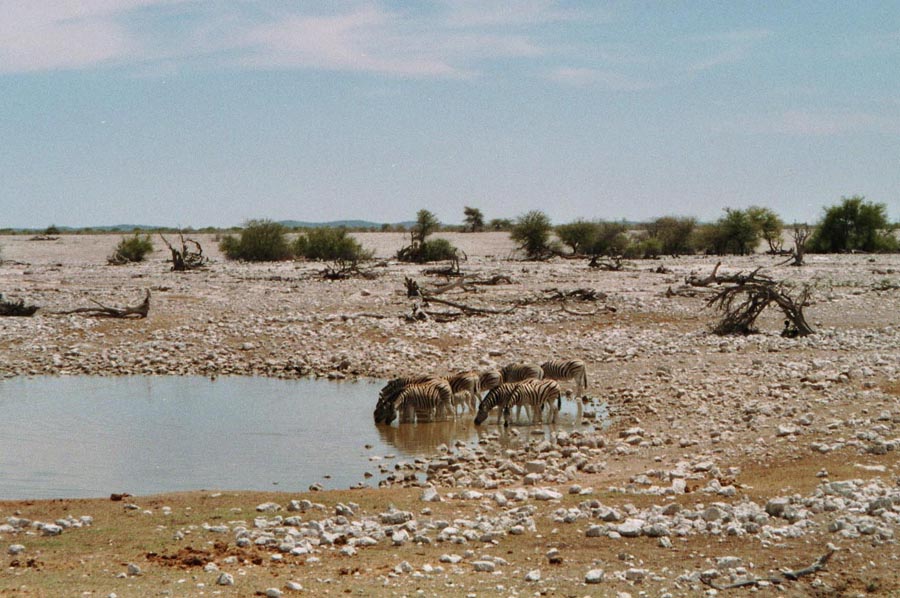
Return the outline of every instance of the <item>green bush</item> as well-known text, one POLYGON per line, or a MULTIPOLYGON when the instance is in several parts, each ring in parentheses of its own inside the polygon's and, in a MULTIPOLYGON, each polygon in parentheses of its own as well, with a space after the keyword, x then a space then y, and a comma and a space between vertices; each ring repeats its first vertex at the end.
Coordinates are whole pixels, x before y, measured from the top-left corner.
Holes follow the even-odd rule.
POLYGON ((252 261, 276 261, 286 259, 291 256, 291 250, 286 238, 286 230, 283 225, 267 220, 251 220, 246 223, 239 236, 226 235, 219 243, 220 250, 230 259, 252 261))
POLYGON ((571 247, 573 254, 584 253, 586 248, 593 243, 598 234, 598 223, 586 221, 581 218, 573 222, 556 226, 555 231, 558 238, 565 245, 571 247))
POLYGON ((693 234, 696 227, 696 222, 695 218, 666 216, 657 218, 644 226, 649 238, 658 241, 658 255, 667 255, 676 256, 687 254, 691 254, 695 252, 694 238, 693 234))
POLYGON ((120 264, 143 261, 147 255, 153 251, 153 245, 149 235, 141 235, 136 233, 131 237, 123 237, 108 260, 111 264, 120 264))
POLYGON ((518 218, 512 228, 510 236, 526 254, 529 259, 543 259, 549 256, 552 252, 550 244, 550 236, 553 229, 550 219, 544 212, 533 210, 518 218))
POLYGON ((623 255, 631 244, 627 232, 627 227, 623 223, 609 222, 596 222, 594 225, 594 235, 590 242, 584 248, 585 253, 592 256, 616 256, 623 255))
POLYGON ((885 205, 868 202, 861 196, 854 196, 850 198, 842 198, 841 204, 826 208, 825 213, 809 243, 809 250, 813 252, 823 252, 832 253, 854 251, 877 252, 898 252, 898 242, 888 221, 885 205))
POLYGON ((753 224, 757 231, 757 236, 765 240, 769 248, 769 252, 774 254, 780 252, 783 245, 782 236, 784 224, 778 215, 772 209, 756 206, 750 206, 746 211, 748 217, 753 224))
POLYGON ((364 250, 356 239, 348 235, 347 229, 341 228, 323 227, 311 229, 302 234, 294 241, 292 247, 294 255, 316 260, 325 260, 355 262, 372 258, 372 252, 364 250))
POLYGON ((758 243, 760 231, 746 211, 726 208, 725 213, 716 223, 705 225, 697 228, 694 238, 697 247, 709 254, 721 255, 726 254, 734 254, 743 255, 753 253, 755 248, 758 243))

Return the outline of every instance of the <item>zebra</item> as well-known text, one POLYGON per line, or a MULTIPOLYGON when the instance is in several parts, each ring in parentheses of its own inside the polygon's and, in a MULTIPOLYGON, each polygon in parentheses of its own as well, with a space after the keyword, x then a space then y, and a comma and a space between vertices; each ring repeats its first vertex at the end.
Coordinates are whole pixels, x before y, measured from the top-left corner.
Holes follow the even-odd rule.
POLYGON ((575 393, 576 397, 581 396, 583 389, 587 388, 588 384, 586 373, 585 363, 581 360, 577 359, 569 360, 552 360, 544 362, 541 366, 544 378, 560 381, 574 380, 576 384, 576 388, 575 393))
POLYGON ((517 382, 529 379, 541 379, 544 375, 542 369, 538 366, 534 364, 522 363, 513 363, 503 367, 500 371, 502 382, 506 383, 517 382))
POLYGON ((455 374, 447 378, 447 380, 453 392, 453 398, 454 414, 456 411, 456 407, 460 404, 465 405, 473 414, 476 410, 476 404, 480 394, 480 377, 478 373, 473 371, 467 371, 455 374))
POLYGON ((477 415, 474 421, 475 425, 481 425, 487 418, 491 410, 495 407, 499 407, 497 422, 499 426, 501 413, 510 399, 519 383, 504 383, 496 386, 489 391, 482 400, 479 406, 477 415))
POLYGON ((503 381, 501 372, 498 370, 486 370, 479 375, 479 387, 481 391, 488 391, 493 389, 500 385, 503 381))
POLYGON ((531 408, 532 414, 532 423, 541 423, 541 414, 544 404, 550 408, 550 422, 556 422, 557 411, 553 406, 553 401, 559 399, 560 391, 558 383, 552 380, 540 380, 530 379, 525 381, 516 383, 505 383, 490 391, 480 405, 478 414, 475 420, 475 425, 480 425, 488 417, 490 410, 497 406, 500 410, 498 417, 498 425, 501 412, 504 417, 504 425, 509 426, 509 407, 514 406, 527 406, 531 408))
POLYGON ((392 410, 385 423, 391 424, 397 412, 402 410, 405 419, 410 419, 414 412, 417 422, 431 421, 449 416, 452 408, 452 392, 448 383, 443 380, 439 383, 429 382, 430 383, 408 385, 397 394, 392 404, 392 410))
MULTIPOLYGON (((541 368, 535 364, 519 362, 506 365, 500 371, 501 378, 504 383, 518 382, 530 379, 543 379, 543 372, 541 368)), ((516 411, 516 419, 519 420, 521 416, 522 405, 519 405, 516 411)), ((531 417, 528 406, 525 406, 527 415, 531 417)))
MULTIPOLYGON (((588 385, 585 363, 581 360, 577 359, 572 359, 568 360, 552 360, 544 362, 541 366, 545 379, 549 379, 563 381, 574 380, 576 385, 574 400, 577 406, 577 414, 576 419, 581 419, 583 411, 583 406, 580 398, 584 390, 588 385)), ((561 398, 558 404, 558 408, 561 408, 561 398)), ((567 397, 570 396, 567 391, 567 397)))
POLYGON ((374 417, 375 423, 386 423, 394 419, 393 406, 394 401, 399 393, 409 385, 434 383, 438 384, 442 382, 447 383, 438 377, 430 375, 419 375, 421 376, 404 377, 396 378, 391 380, 381 389, 377 403, 374 412, 374 417))

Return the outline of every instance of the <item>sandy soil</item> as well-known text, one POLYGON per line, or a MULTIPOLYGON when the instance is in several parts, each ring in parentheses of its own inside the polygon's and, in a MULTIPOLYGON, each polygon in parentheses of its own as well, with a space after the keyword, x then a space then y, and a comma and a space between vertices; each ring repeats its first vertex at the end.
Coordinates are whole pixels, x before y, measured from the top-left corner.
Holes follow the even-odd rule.
MULTIPOLYGON (((239 264, 223 261, 211 236, 198 236, 212 262, 206 271, 170 273, 161 242, 147 263, 115 267, 104 264, 119 236, 64 236, 56 241, 31 241, 22 236, 0 236, 0 293, 42 307, 34 318, 5 318, 0 321, 0 377, 45 374, 160 374, 379 377, 488 368, 511 362, 575 356, 587 362, 591 402, 607 401, 616 418, 603 446, 592 450, 602 466, 552 484, 565 498, 535 504, 536 533, 504 537, 488 547, 507 561, 500 576, 449 566, 435 574, 442 553, 470 548, 480 555, 487 547, 382 543, 350 557, 322 549, 318 562, 270 560, 266 550, 242 553, 236 586, 215 586, 216 575, 199 565, 171 567, 157 557, 189 548, 223 553, 206 559, 226 571, 225 554, 236 554, 232 536, 214 537, 195 527, 193 539, 172 540, 172 533, 210 522, 252 518, 253 507, 266 498, 285 504, 291 497, 232 492, 215 500, 204 494, 130 498, 137 511, 106 501, 36 501, 0 503, 0 524, 8 517, 49 520, 68 515, 92 514, 95 524, 54 537, 0 532, 0 546, 23 543, 26 553, 4 556, 7 575, 0 575, 0 595, 79 595, 134 595, 247 595, 300 580, 310 595, 346 593, 365 595, 616 595, 698 595, 717 590, 685 574, 716 568, 716 557, 739 556, 748 577, 767 577, 811 564, 831 543, 839 549, 821 572, 780 584, 778 595, 897 595, 900 591, 895 533, 899 533, 898 464, 900 405, 900 256, 810 256, 806 268, 777 267, 779 259, 763 255, 724 258, 722 273, 758 269, 793 286, 810 285, 814 293, 805 313, 817 334, 799 340, 780 337, 782 315, 766 312, 760 320, 761 335, 726 339, 708 333, 717 315, 704 307, 705 296, 671 296, 691 273, 708 274, 717 260, 698 256, 629 263, 621 273, 590 269, 584 260, 519 261, 506 233, 444 235, 468 255, 462 271, 478 280, 508 274, 512 283, 455 290, 441 297, 473 307, 511 310, 509 314, 461 316, 448 322, 407 320, 415 302, 405 296, 404 277, 431 288, 447 282, 420 267, 397 264, 389 258, 407 239, 400 233, 368 233, 358 237, 380 257, 370 268, 375 278, 323 281, 318 263, 239 264), (879 532, 846 533, 833 529, 836 517, 862 517, 865 513, 809 509, 801 536, 769 538, 704 533, 674 538, 668 548, 649 538, 585 537, 586 522, 559 524, 552 513, 585 499, 567 494, 569 485, 593 486, 602 503, 625 510, 675 502, 690 508, 792 497, 795 505, 811 504, 823 483, 855 479, 869 483, 888 500, 877 514, 879 532), (152 308, 147 320, 104 320, 53 313, 99 303, 118 306, 137 303, 149 288, 152 308), (606 294, 599 302, 553 301, 554 292, 588 288, 606 294), (685 466, 690 473, 685 493, 654 495, 653 487, 678 476, 685 466), (586 571, 599 567, 607 572, 601 585, 584 585, 586 571), (564 554, 563 565, 549 565, 543 554, 554 546, 564 554), (391 572, 407 560, 418 574, 391 572), (526 572, 541 569, 541 581, 525 581, 526 572), (127 575, 126 563, 139 564, 141 575, 127 575), (722 486, 734 487, 736 495, 719 494, 722 486), (176 515, 159 515, 164 504, 176 515)), ((311 494, 328 508, 352 499, 376 514, 391 504, 420 513, 419 488, 392 488, 311 494)), ((450 518, 491 513, 490 503, 475 500, 433 503, 450 518)), ((451 493, 452 478, 440 477, 438 491, 451 493)), ((432 312, 457 313, 452 306, 431 305, 432 312)), ((741 578, 732 569, 713 583, 741 578)), ((721 593, 748 594, 753 588, 734 588, 721 593)))

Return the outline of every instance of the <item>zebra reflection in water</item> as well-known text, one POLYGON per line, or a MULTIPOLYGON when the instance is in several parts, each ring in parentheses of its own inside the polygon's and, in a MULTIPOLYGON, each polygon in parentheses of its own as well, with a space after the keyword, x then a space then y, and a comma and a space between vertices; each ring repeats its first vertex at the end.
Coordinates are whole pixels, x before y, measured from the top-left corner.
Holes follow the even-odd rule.
POLYGON ((377 430, 382 441, 405 454, 433 454, 441 444, 451 448, 456 441, 469 442, 477 433, 476 427, 470 419, 452 419, 445 421, 422 424, 414 423, 397 426, 378 426, 377 430))

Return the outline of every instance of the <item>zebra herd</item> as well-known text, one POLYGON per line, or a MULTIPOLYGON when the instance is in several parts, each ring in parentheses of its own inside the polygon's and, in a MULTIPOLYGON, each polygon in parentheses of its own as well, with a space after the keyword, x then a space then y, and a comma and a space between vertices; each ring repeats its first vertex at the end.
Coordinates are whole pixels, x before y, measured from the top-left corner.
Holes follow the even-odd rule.
POLYGON ((494 408, 498 408, 497 423, 503 415, 505 424, 509 425, 510 409, 517 406, 517 418, 524 407, 532 423, 540 423, 545 406, 548 412, 548 421, 555 422, 561 403, 561 391, 558 381, 575 381, 575 395, 579 419, 582 411, 580 396, 588 384, 584 362, 577 359, 547 361, 540 366, 524 363, 512 363, 499 370, 461 372, 445 378, 433 375, 412 376, 392 379, 381 389, 374 413, 374 422, 389 424, 399 415, 401 421, 431 421, 459 416, 467 411, 475 414, 475 425, 481 425, 494 408), (487 392, 482 399, 481 392, 487 392))

